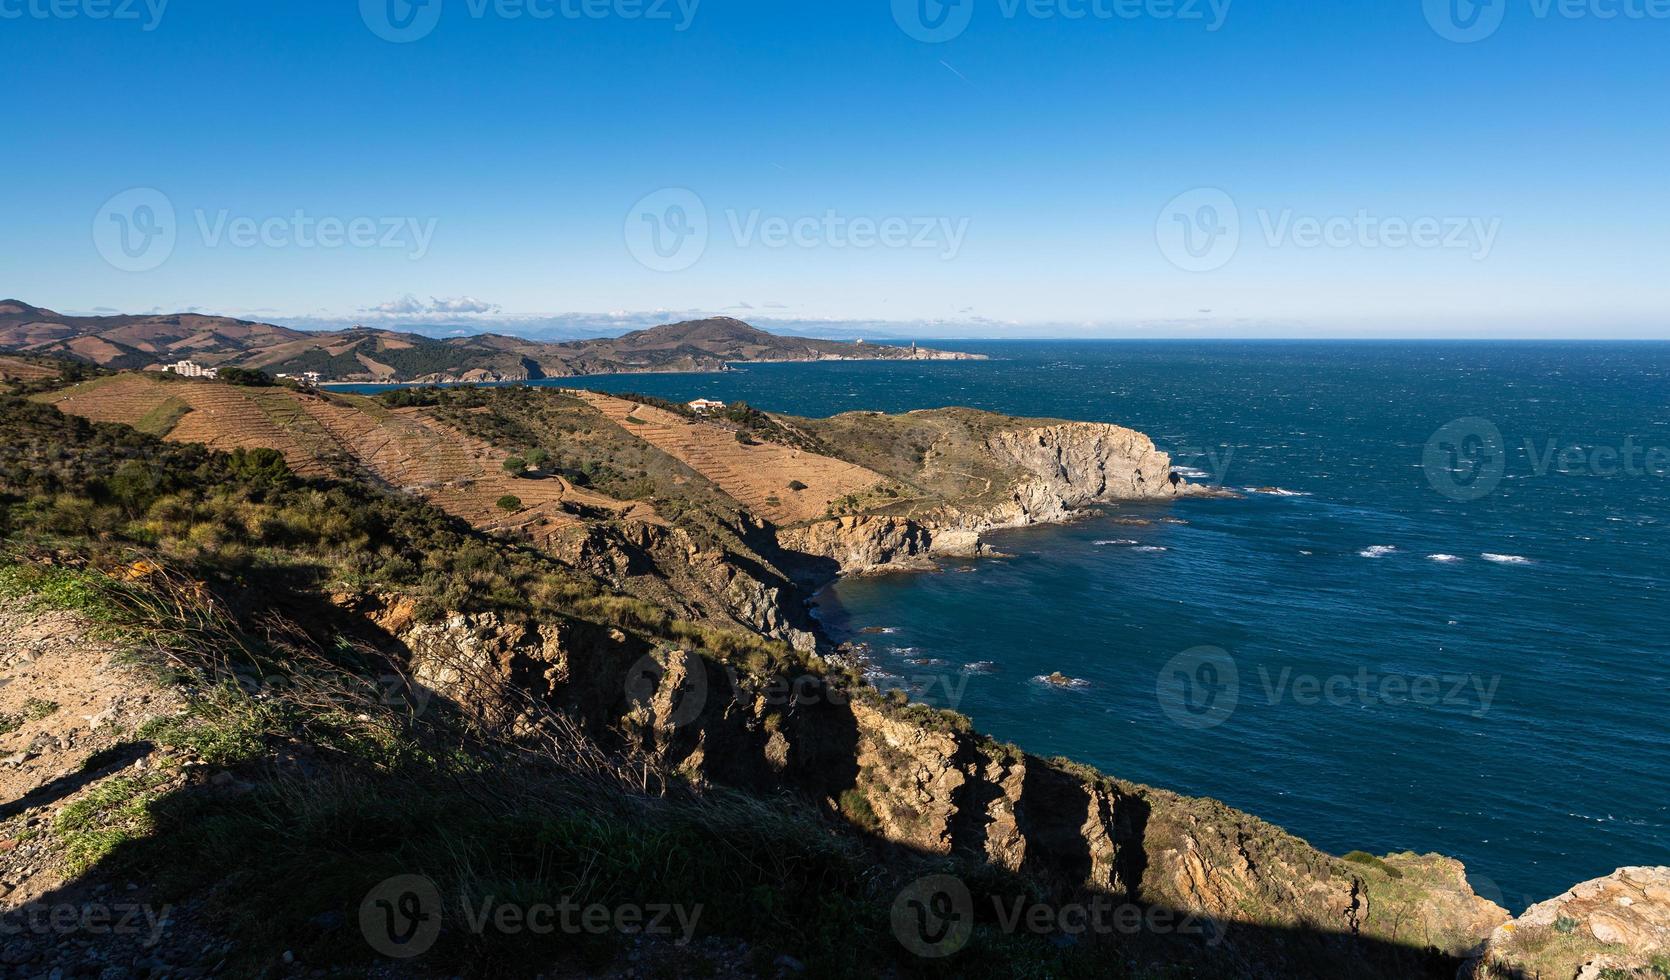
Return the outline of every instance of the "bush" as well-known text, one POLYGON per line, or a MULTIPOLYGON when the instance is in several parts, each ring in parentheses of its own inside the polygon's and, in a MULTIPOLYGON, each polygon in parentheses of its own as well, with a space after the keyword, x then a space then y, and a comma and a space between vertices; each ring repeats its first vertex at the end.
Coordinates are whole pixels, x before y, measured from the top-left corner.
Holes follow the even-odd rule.
POLYGON ((252 387, 271 387, 275 383, 273 377, 260 370, 246 369, 234 367, 224 367, 217 370, 217 379, 228 384, 252 387))
POLYGON ((525 458, 518 456, 511 456, 503 461, 503 467, 506 471, 514 476, 520 476, 527 470, 528 463, 525 458))
POLYGON ((1388 864, 1380 858, 1359 850, 1350 852, 1343 856, 1343 860, 1354 863, 1378 869, 1393 879, 1402 879, 1404 875, 1402 871, 1388 864))
POLYGON ((795 480, 791 480, 788 486, 789 490, 797 492, 808 489, 808 485, 797 479, 795 480))
POLYGON ((518 496, 508 494, 500 497, 495 504, 499 509, 508 512, 515 512, 521 510, 523 506, 522 500, 518 496))

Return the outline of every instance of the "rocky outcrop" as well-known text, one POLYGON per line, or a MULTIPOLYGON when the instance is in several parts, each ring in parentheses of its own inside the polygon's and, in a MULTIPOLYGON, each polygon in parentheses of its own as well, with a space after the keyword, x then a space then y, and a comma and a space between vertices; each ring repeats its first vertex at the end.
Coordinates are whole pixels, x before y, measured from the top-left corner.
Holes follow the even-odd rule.
POLYGON ((981 536, 991 530, 1070 521, 1084 506, 1125 501, 1164 500, 1209 492, 1172 475, 1170 458, 1140 432, 1111 424, 1066 422, 1028 428, 1002 430, 988 437, 983 448, 991 461, 1013 474, 1007 497, 999 503, 951 504, 914 519, 884 516, 843 517, 780 530, 777 540, 786 550, 831 561, 836 574, 855 574, 925 568, 937 557, 976 557, 992 553, 981 536))
POLYGON ((1109 424, 1071 422, 995 433, 986 445, 996 459, 1020 469, 1026 476, 1015 485, 1013 502, 1019 523, 1044 523, 1065 520, 1072 508, 1109 501, 1167 499, 1193 492, 1191 485, 1172 476, 1170 456, 1157 450, 1149 437, 1137 431, 1109 424))
POLYGON ((778 533, 779 546, 792 553, 824 559, 830 563, 822 575, 803 575, 817 585, 836 574, 862 574, 886 571, 901 571, 929 568, 933 557, 975 557, 989 553, 977 529, 957 527, 937 528, 917 520, 884 516, 864 515, 843 517, 785 529, 778 533))
POLYGON ((1670 974, 1670 867, 1625 867, 1608 876, 1586 882, 1553 899, 1532 906, 1520 916, 1494 930, 1468 975, 1478 980, 1505 978, 1538 978, 1542 980, 1606 980, 1640 977, 1656 980, 1670 974))
MULTIPOLYGON (((693 782, 768 793, 792 791, 839 811, 878 838, 920 853, 970 860, 1024 876, 1058 901, 1096 893, 1184 918, 1229 956, 1257 959, 1270 929, 1394 942, 1460 959, 1506 914, 1473 895, 1453 861, 1430 874, 1400 874, 1398 879, 1323 853, 1272 825, 1224 805, 1109 778, 1089 769, 1039 758, 972 733, 957 716, 887 702, 870 689, 847 690, 822 675, 761 679, 685 650, 646 648, 622 634, 580 624, 515 625, 486 613, 397 629, 411 652, 413 673, 447 697, 502 724, 513 723, 531 698, 561 710, 606 745, 642 753, 661 771, 681 773, 693 782), (1462 928, 1433 931, 1427 924, 1438 919, 1463 923, 1462 928)), ((1239 970, 1234 975, 1306 975, 1293 964, 1239 970)), ((1352 946, 1325 949, 1349 962, 1352 946)))
MULTIPOLYGON (((805 598, 791 579, 757 555, 742 555, 715 541, 700 541, 683 527, 627 519, 614 525, 581 525, 548 541, 546 549, 570 564, 631 593, 672 608, 696 621, 731 622, 759 635, 786 643, 804 653, 819 648, 815 626, 805 611, 805 598)), ((732 542, 741 548, 739 537, 732 542)))

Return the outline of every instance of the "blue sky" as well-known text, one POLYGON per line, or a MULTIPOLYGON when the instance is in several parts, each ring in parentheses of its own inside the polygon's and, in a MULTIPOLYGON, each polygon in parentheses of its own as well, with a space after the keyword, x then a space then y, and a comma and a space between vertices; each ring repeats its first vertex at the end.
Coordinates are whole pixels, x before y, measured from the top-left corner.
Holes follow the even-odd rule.
POLYGON ((957 0, 700 0, 331 0, 0 0, 7 140, 0 292, 69 312, 200 309, 308 325, 352 321, 594 331, 697 311, 841 329, 970 335, 1669 337, 1670 2, 1666 0, 1343 0, 957 0))

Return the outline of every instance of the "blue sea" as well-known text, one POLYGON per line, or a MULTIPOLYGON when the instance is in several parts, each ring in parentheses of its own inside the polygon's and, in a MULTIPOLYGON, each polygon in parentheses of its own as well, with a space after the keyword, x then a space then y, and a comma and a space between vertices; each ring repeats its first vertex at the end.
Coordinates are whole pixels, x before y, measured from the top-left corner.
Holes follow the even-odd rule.
POLYGON ((964 405, 1017 415, 1115 422, 1148 432, 1194 480, 1239 491, 1239 498, 1122 506, 1076 524, 994 534, 1005 559, 947 564, 942 572, 843 581, 819 597, 819 614, 836 634, 869 644, 877 681, 969 715, 981 729, 1039 754, 1068 756, 1130 780, 1224 800, 1331 850, 1440 852, 1463 860, 1478 891, 1516 911, 1622 865, 1670 863, 1670 433, 1670 344, 1117 341, 939 343, 992 355, 990 362, 767 364, 718 375, 638 375, 583 379, 585 386, 683 399, 708 397, 803 415, 964 405), (1038 679, 1055 671, 1074 681, 1065 687, 1038 679))

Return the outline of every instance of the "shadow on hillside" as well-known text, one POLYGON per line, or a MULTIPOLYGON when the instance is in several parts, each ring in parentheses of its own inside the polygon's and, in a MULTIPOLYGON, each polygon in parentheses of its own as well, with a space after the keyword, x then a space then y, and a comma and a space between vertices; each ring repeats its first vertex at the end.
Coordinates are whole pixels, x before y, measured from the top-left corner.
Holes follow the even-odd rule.
POLYGON ((91 756, 77 772, 58 777, 13 801, 0 801, 0 820, 5 820, 32 808, 50 805, 75 794, 91 783, 126 768, 155 750, 155 746, 150 742, 138 741, 119 744, 91 756))
MULTIPOLYGON (((494 661, 517 690, 578 721, 578 730, 605 749, 654 752, 667 772, 687 767, 718 789, 699 793, 645 777, 646 794, 562 765, 519 762, 441 770, 422 760, 384 758, 367 745, 319 753, 307 768, 279 763, 296 747, 269 743, 269 756, 223 780, 201 771, 187 787, 146 803, 150 832, 115 842, 86 875, 38 899, 39 907, 85 909, 89 893, 105 882, 142 881, 139 891, 91 892, 109 902, 180 907, 157 949, 146 949, 144 931, 83 937, 86 915, 7 922, 6 962, 30 975, 65 966, 52 957, 81 955, 84 937, 119 967, 143 958, 153 973, 289 971, 277 959, 288 951, 300 967, 360 966, 379 959, 378 976, 586 974, 644 969, 635 936, 622 936, 619 909, 700 906, 696 936, 746 944, 765 955, 700 965, 704 953, 671 946, 665 975, 778 974, 777 956, 793 956, 812 977, 894 972, 906 976, 1178 976, 1452 980, 1459 963, 1444 954, 1340 932, 1210 920, 1145 900, 1140 887, 1149 864, 1149 803, 1115 791, 1094 796, 1074 774, 1044 764, 1025 765, 1012 814, 1018 874, 987 860, 1002 788, 997 778, 966 779, 955 791, 949 855, 923 852, 837 818, 835 801, 859 785, 860 730, 853 708, 828 687, 757 691, 705 658, 667 709, 670 723, 627 732, 620 720, 643 706, 633 691, 653 647, 603 626, 567 623, 563 663, 545 661, 535 648, 517 648, 494 661), (524 908, 565 899, 611 910, 601 930, 584 920, 541 931, 523 917, 474 916, 454 899, 466 892, 524 908), (1114 835, 1116 894, 1085 891, 1096 861, 1082 828, 1088 814, 1114 835), (427 952, 408 960, 387 957, 394 932, 415 943, 433 912, 439 931, 427 952), (237 941, 232 960, 212 948, 216 936, 237 941), (439 891, 412 890, 410 875, 430 878, 439 891)), ((362 616, 294 595, 265 601, 318 636, 347 635, 406 666, 412 654, 362 616)), ((137 742, 85 772, 4 806, 9 814, 63 798, 154 748, 137 742)), ((437 695, 419 700, 437 723, 465 712, 437 695)), ((952 761, 974 771, 991 760, 966 755, 952 761)))
MULTIPOLYGON (((85 875, 4 916, 7 963, 41 974, 79 952, 77 926, 40 925, 63 908, 87 909, 107 900, 115 923, 130 904, 156 910, 168 921, 154 947, 140 914, 131 930, 113 928, 89 937, 107 963, 120 968, 138 960, 172 975, 241 975, 278 970, 280 954, 293 954, 298 968, 374 968, 380 977, 618 975, 642 969, 643 939, 571 921, 537 934, 517 918, 470 921, 475 907, 454 899, 460 854, 495 852, 490 881, 467 881, 472 895, 530 909, 574 893, 580 905, 653 909, 666 903, 703 907, 692 948, 664 941, 673 958, 655 976, 780 975, 779 957, 792 956, 812 976, 872 975, 981 977, 1034 976, 1289 978, 1373 980, 1454 980, 1459 962, 1438 953, 1337 932, 1201 919, 1181 911, 1115 896, 1034 891, 999 868, 947 861, 847 830, 872 860, 837 881, 826 866, 807 871, 794 853, 716 855, 691 861, 687 848, 649 846, 628 861, 633 878, 596 895, 593 877, 615 857, 579 854, 553 863, 549 848, 494 832, 515 825, 517 815, 479 824, 486 840, 467 840, 482 801, 443 795, 420 819, 450 808, 451 820, 428 834, 367 802, 331 816, 331 834, 310 818, 289 829, 240 814, 240 809, 321 806, 292 798, 307 788, 277 782, 240 796, 202 784, 152 803, 152 836, 124 842, 85 875), (391 909, 417 910, 413 921, 438 912, 439 932, 412 958, 387 956, 389 929, 378 916, 391 909), (950 873, 967 889, 965 896, 946 905, 936 892, 917 893, 924 876, 950 873), (403 874, 429 877, 442 889, 411 901, 389 880, 403 874), (672 868, 696 863, 709 880, 699 887, 672 868), (709 963, 710 938, 725 950, 756 949, 754 956, 723 955, 709 963), (99 890, 102 882, 143 880, 139 891, 99 890), (233 956, 203 950, 222 938, 236 941, 233 956), (1102 899, 1111 913, 1074 913, 1102 899), (758 864, 754 872, 737 874, 726 865, 758 864), (954 925, 974 925, 965 945, 954 925), (921 915, 889 915, 902 904, 921 915)), ((655 815, 640 814, 615 842, 660 842, 668 831, 655 815)), ((544 814, 547 835, 565 832, 561 814, 544 814)))

